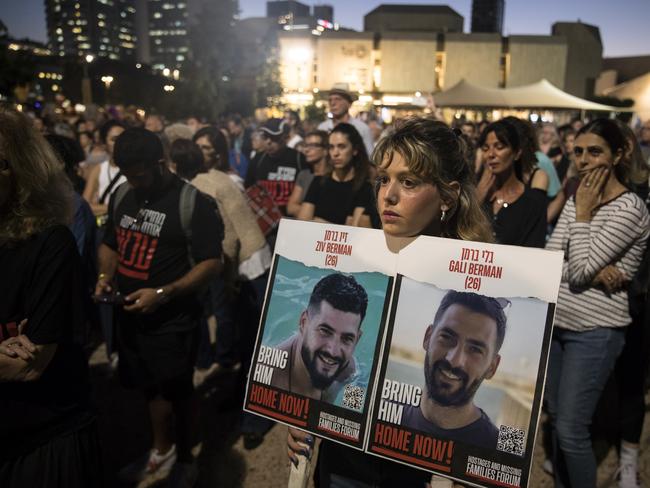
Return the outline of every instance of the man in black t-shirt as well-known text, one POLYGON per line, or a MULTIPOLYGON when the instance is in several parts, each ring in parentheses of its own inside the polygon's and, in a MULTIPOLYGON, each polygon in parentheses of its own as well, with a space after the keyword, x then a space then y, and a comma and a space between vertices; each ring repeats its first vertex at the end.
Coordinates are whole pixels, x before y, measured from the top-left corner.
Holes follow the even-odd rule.
POLYGON ((287 215, 286 208, 293 189, 298 172, 306 167, 304 156, 295 150, 286 146, 290 128, 288 124, 281 119, 268 119, 259 130, 266 143, 266 151, 256 155, 249 165, 245 181, 245 185, 247 188, 257 183, 269 193, 283 214, 287 215))
POLYGON ((497 443, 498 430, 483 410, 474 404, 473 399, 483 380, 493 378, 500 361, 499 351, 505 337, 506 321, 504 307, 510 305, 507 301, 470 293, 451 290, 443 297, 432 324, 427 327, 422 345, 426 352, 424 365, 425 387, 418 407, 409 406, 404 409, 401 424, 438 437, 494 449, 497 443))
POLYGON ((165 477, 177 465, 171 476, 181 473, 191 480, 197 475, 191 452, 196 414, 196 403, 193 393, 192 377, 197 340, 197 325, 202 309, 197 293, 221 270, 221 246, 223 227, 215 202, 197 191, 169 172, 164 164, 162 143, 154 134, 144 129, 128 129, 115 142, 114 160, 129 182, 116 189, 110 200, 106 234, 99 250, 99 275, 95 295, 104 296, 119 291, 125 302, 118 310, 119 339, 118 343, 120 376, 124 384, 142 390, 147 398, 153 435, 153 449, 142 460, 124 469, 121 474, 124 479, 136 481, 148 476, 165 477), (171 438, 172 412, 175 418, 176 445, 171 438))

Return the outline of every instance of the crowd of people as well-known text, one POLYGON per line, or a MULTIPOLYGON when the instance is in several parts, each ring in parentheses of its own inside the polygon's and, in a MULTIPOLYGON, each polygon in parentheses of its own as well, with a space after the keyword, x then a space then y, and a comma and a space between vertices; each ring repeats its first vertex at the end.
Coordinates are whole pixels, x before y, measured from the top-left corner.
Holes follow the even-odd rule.
MULTIPOLYGON (((649 214, 650 120, 637 133, 615 119, 576 120, 559 128, 549 121, 537 126, 516 116, 479 124, 464 120, 453 127, 429 117, 412 117, 385 124, 375 118, 360 119, 349 114, 355 96, 337 87, 328 94, 329 117, 321 123, 301 120, 298 112, 287 110, 283 117, 252 122, 234 114, 212 124, 195 116, 171 124, 158 115, 116 110, 81 115, 68 111, 58 115, 24 114, 5 106, 0 111, 0 294, 0 414, 11 421, 0 427, 0 486, 102 486, 100 438, 89 399, 88 344, 99 332, 110 368, 125 386, 140 391, 147 402, 152 448, 118 473, 126 482, 168 478, 171 486, 194 486, 199 475, 193 447, 199 444, 197 390, 214 375, 235 375, 242 396, 258 329, 279 221, 286 218, 382 229, 388 238, 427 235, 564 251, 565 255, 544 398, 548 437, 545 467, 559 486, 596 487, 596 461, 592 450, 590 428, 600 396, 612 374, 618 388, 620 432, 618 484, 622 488, 639 487, 638 458, 644 415, 649 336, 647 310, 649 214)), ((316 486, 424 486, 432 476, 323 440, 319 453, 316 486)), ((242 412, 240 430, 247 450, 260 446, 273 422, 242 412)), ((289 428, 288 455, 293 463, 313 449, 313 436, 289 428)))

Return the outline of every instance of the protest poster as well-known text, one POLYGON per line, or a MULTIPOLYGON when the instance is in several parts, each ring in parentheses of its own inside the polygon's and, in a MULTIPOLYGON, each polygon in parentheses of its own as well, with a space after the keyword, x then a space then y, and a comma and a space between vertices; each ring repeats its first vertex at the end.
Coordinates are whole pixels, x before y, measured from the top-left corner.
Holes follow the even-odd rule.
POLYGON ((273 263, 246 392, 245 410, 359 449, 364 447, 376 372, 395 273, 396 255, 388 251, 382 231, 319 223, 282 220, 278 233, 273 263))
POLYGON ((399 253, 394 291, 370 424, 367 452, 473 485, 517 488, 527 486, 540 409, 555 307, 561 277, 562 254, 543 250, 427 237, 420 237, 399 253))

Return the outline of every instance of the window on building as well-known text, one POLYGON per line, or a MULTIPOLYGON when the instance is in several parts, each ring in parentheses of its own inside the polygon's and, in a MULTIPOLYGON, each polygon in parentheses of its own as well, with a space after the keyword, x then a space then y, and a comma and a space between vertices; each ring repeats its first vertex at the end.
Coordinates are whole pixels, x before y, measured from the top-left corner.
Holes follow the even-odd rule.
POLYGON ((435 71, 435 90, 439 91, 444 89, 445 82, 446 60, 446 53, 442 52, 436 52, 436 59, 434 71, 435 71))

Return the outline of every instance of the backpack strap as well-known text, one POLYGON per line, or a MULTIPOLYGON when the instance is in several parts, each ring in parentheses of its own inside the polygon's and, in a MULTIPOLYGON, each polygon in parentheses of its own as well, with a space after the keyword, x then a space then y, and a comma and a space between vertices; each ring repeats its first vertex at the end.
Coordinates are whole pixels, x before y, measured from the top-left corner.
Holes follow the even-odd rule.
POLYGON ((122 176, 122 172, 118 170, 118 173, 113 177, 109 183, 109 184, 100 197, 98 201, 102 206, 105 202, 107 197, 109 197, 112 190, 118 182, 118 181, 122 176))
POLYGON ((118 223, 118 215, 117 210, 119 205, 126 195, 130 189, 129 183, 124 183, 117 187, 117 188, 113 194, 113 220, 116 226, 118 223))
POLYGON ((195 267, 196 263, 192 255, 192 229, 191 225, 193 212, 195 207, 197 194, 198 190, 192 185, 185 183, 182 188, 180 193, 179 204, 180 223, 185 237, 187 247, 188 259, 191 267, 195 267))

